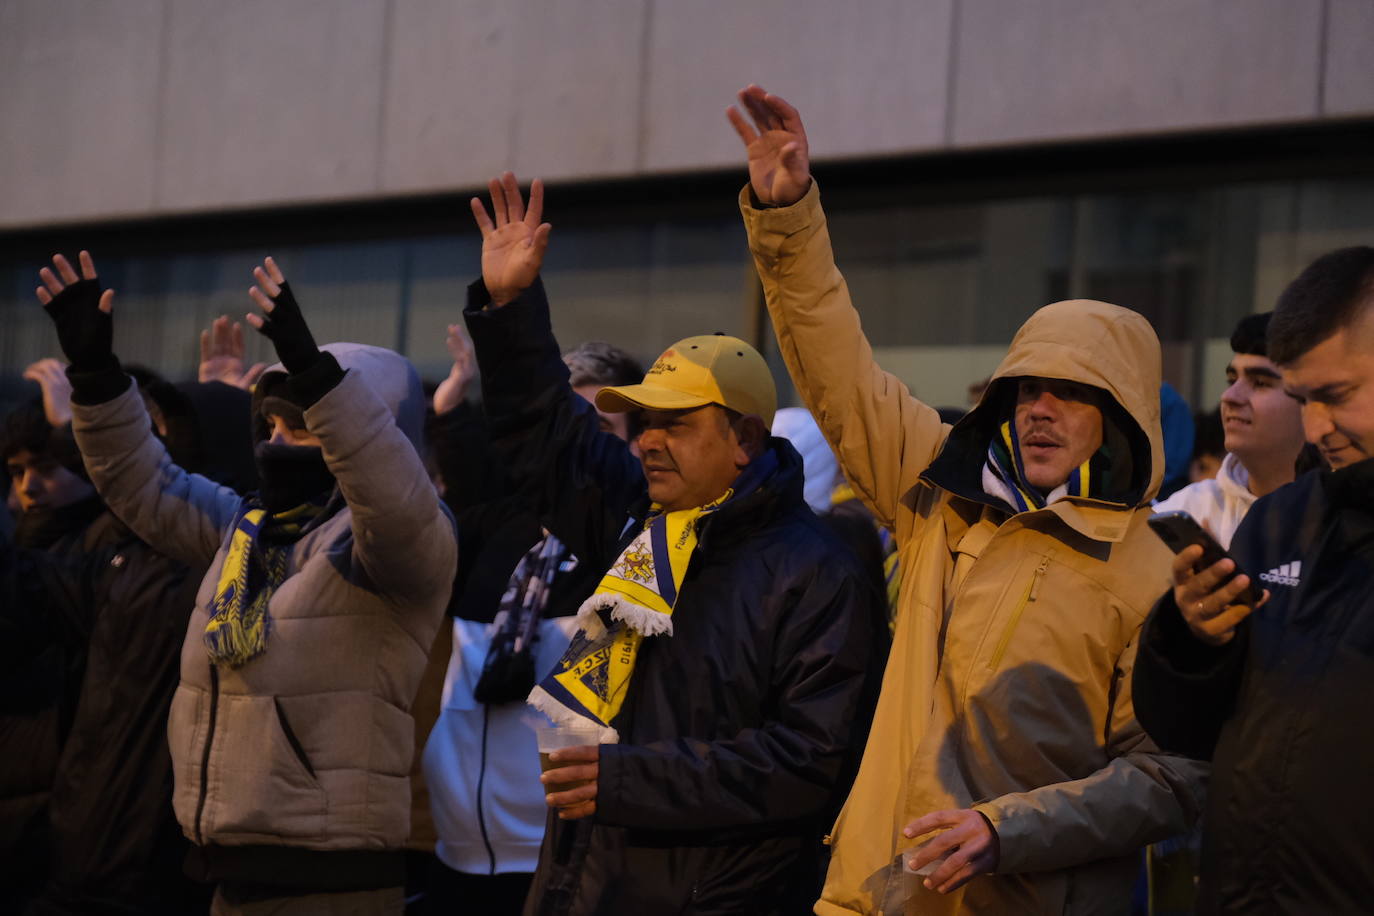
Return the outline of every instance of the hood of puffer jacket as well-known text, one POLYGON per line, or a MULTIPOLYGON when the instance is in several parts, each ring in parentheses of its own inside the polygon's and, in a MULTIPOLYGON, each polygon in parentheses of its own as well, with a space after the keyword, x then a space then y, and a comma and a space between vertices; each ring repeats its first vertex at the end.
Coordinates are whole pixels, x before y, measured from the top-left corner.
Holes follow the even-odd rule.
MULTIPOLYGON (((1160 416, 1161 348, 1155 331, 1143 315, 1125 308, 1093 300, 1069 300, 1050 304, 1038 310, 1021 326, 977 406, 952 429, 938 459, 930 466, 931 478, 938 484, 949 488, 944 477, 952 473, 967 476, 969 467, 981 469, 992 430, 1013 410, 1016 378, 1033 377, 1060 379, 1090 385, 1105 392, 1114 403, 1104 410, 1104 427, 1112 423, 1130 446, 1133 469, 1129 491, 1117 494, 1131 508, 1148 505, 1162 483, 1165 464, 1160 416)), ((1074 525, 1087 533, 1103 525, 1074 525)), ((1117 539, 1102 529, 1091 535, 1117 539)), ((1070 497, 1068 501, 1101 502, 1070 497)))
MULTIPOLYGON (((360 374, 370 388, 389 409, 398 427, 409 439, 419 455, 424 456, 423 428, 426 410, 426 401, 421 380, 413 365, 404 357, 389 349, 361 344, 338 342, 323 345, 320 349, 333 355, 343 369, 360 374)), ((261 412, 261 401, 274 384, 288 377, 283 366, 278 362, 267 369, 254 387, 252 405, 253 443, 267 439, 271 433, 261 412)))

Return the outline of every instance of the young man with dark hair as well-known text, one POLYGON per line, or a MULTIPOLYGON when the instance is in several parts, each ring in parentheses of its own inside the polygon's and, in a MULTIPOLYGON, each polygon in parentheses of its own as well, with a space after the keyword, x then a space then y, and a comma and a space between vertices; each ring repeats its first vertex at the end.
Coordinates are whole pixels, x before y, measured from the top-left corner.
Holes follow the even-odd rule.
POLYGON ((1338 249, 1314 261, 1282 294, 1268 331, 1269 354, 1281 371, 1284 390, 1299 403, 1306 440, 1318 448, 1330 469, 1307 474, 1256 502, 1231 540, 1231 558, 1197 571, 1201 548, 1183 550, 1173 564, 1174 588, 1160 600, 1146 625, 1134 679, 1137 710, 1148 731, 1164 747, 1213 761, 1200 872, 1200 913, 1363 913, 1374 899, 1374 840, 1356 802, 1374 768, 1368 708, 1374 676, 1374 460, 1374 327, 1374 247, 1338 249), (1265 599, 1253 604, 1241 598, 1251 583, 1265 588, 1265 599))
POLYGON ((595 403, 604 412, 646 411, 637 461, 624 442, 599 430, 593 410, 574 392, 554 338, 539 272, 550 229, 541 222, 542 184, 534 182, 527 213, 513 174, 491 183, 494 220, 475 199, 472 206, 483 236, 482 280, 470 287, 466 319, 475 341, 494 442, 549 530, 601 576, 593 594, 580 608, 571 647, 529 699, 558 723, 584 723, 603 742, 555 751, 544 777, 550 817, 526 913, 610 916, 681 912, 796 914, 816 893, 823 828, 842 794, 871 709, 872 662, 884 615, 879 596, 863 586, 860 570, 804 503, 801 459, 790 445, 767 434, 777 401, 772 377, 762 357, 745 342, 728 336, 689 337, 666 350, 637 384, 602 388, 595 403))
POLYGON ((55 427, 51 425, 42 407, 36 403, 15 409, 6 417, 0 454, 21 512, 16 538, 24 546, 49 546, 30 543, 33 537, 43 537, 34 527, 51 528, 62 523, 61 510, 88 503, 93 507, 89 512, 96 514, 104 510, 88 477, 69 427, 55 427))
POLYGON ((1191 484, 1155 504, 1155 512, 1186 511, 1205 527, 1226 547, 1254 500, 1293 480, 1304 443, 1300 407, 1283 389, 1279 369, 1268 357, 1266 334, 1272 312, 1247 316, 1238 323, 1230 341, 1233 355, 1226 369, 1228 385, 1221 397, 1220 412, 1225 434, 1226 455, 1215 478, 1191 484))

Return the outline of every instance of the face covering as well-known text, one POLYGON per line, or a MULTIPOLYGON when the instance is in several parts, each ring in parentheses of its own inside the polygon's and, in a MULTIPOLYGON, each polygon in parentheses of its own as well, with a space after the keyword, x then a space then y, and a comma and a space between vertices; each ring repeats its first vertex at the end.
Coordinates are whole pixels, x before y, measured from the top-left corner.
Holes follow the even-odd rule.
POLYGON ((13 537, 16 545, 20 547, 45 550, 66 535, 81 531, 104 511, 104 505, 98 496, 93 495, 74 503, 51 509, 33 509, 18 514, 13 537))
POLYGON ((264 506, 272 513, 282 512, 327 494, 335 485, 335 480, 324 460, 321 448, 313 446, 297 446, 259 442, 254 448, 254 458, 261 481, 260 493, 264 506))

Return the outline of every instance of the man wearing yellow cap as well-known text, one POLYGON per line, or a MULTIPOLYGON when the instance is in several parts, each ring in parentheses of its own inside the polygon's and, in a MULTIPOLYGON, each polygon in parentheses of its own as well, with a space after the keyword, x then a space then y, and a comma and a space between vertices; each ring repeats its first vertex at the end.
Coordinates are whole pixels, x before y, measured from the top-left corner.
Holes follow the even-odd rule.
POLYGON ((777 399, 771 375, 760 354, 740 339, 717 334, 684 339, 664 351, 639 384, 601 389, 595 405, 606 412, 644 411, 637 460, 623 441, 598 430, 596 413, 570 389, 538 276, 550 229, 540 222, 543 186, 534 182, 527 213, 513 175, 491 182, 493 216, 475 199, 472 206, 483 235, 482 279, 470 288, 466 319, 476 347, 493 441, 548 528, 581 559, 607 571, 578 614, 579 631, 562 660, 539 678, 529 702, 558 725, 595 728, 600 742, 553 752, 554 768, 543 774, 551 814, 526 914, 635 914, 684 911, 792 914, 807 905, 819 889, 822 833, 848 786, 874 700, 885 632, 883 603, 851 558, 804 504, 801 457, 785 441, 768 437, 777 399))

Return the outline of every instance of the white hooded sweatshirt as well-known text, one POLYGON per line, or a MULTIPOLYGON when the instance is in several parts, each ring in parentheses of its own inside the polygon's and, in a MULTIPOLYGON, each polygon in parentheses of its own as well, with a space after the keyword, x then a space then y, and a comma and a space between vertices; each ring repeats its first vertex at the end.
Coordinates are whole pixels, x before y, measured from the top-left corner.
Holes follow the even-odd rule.
POLYGON ((1249 489, 1247 471, 1234 453, 1227 453, 1215 479, 1199 481, 1177 491, 1169 497, 1154 504, 1156 513, 1179 511, 1187 512, 1197 521, 1208 529, 1223 547, 1228 548, 1234 533, 1257 497, 1249 489))

